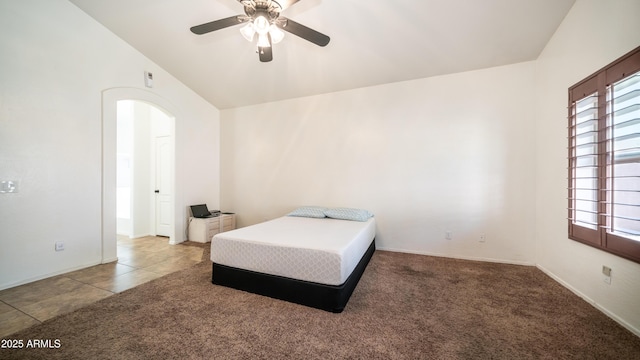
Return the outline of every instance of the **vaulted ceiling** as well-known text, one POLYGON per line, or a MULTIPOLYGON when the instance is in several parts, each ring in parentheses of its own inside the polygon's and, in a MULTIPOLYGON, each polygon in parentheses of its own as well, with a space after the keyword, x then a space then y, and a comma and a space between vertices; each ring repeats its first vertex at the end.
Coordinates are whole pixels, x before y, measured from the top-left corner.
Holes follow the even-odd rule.
POLYGON ((284 16, 329 36, 332 41, 325 47, 320 47, 290 33, 286 33, 284 40, 273 46, 273 61, 265 63, 259 61, 255 43, 250 43, 241 36, 238 25, 203 35, 195 35, 189 30, 192 26, 244 13, 242 4, 237 0, 69 0, 77 6, 192 89, 219 109, 223 109, 376 85, 504 65, 536 59, 576 0, 301 0, 282 12, 284 16))

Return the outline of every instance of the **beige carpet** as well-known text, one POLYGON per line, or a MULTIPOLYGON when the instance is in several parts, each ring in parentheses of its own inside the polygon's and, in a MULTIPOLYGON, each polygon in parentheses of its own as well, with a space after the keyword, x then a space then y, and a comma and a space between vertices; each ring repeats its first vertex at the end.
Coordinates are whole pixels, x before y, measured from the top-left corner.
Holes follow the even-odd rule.
POLYGON ((343 313, 335 314, 210 284, 211 269, 208 261, 113 296, 69 314, 63 315, 11 336, 26 341, 32 339, 59 340, 60 348, 0 350, 1 359, 354 359, 640 359, 640 339, 533 267, 486 263, 377 251, 343 313))

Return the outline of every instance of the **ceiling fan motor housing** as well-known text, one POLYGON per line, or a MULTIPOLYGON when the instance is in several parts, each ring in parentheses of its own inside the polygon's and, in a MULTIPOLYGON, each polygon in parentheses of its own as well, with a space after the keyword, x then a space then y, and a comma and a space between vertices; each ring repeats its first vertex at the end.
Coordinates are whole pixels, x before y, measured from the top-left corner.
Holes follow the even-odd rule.
POLYGON ((275 21, 279 16, 282 8, 278 2, 270 0, 250 0, 246 1, 242 1, 244 8, 245 14, 249 17, 254 19, 259 16, 263 16, 271 22, 275 21))

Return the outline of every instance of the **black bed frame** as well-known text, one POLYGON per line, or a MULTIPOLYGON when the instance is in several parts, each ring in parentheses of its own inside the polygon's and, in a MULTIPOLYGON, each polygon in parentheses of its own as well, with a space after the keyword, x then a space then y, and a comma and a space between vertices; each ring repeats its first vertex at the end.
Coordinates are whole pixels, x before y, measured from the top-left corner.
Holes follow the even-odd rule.
POLYGON ((336 313, 342 312, 361 277, 375 250, 375 238, 351 274, 343 284, 335 286, 322 284, 256 272, 213 263, 212 268, 212 283, 291 302, 336 313))

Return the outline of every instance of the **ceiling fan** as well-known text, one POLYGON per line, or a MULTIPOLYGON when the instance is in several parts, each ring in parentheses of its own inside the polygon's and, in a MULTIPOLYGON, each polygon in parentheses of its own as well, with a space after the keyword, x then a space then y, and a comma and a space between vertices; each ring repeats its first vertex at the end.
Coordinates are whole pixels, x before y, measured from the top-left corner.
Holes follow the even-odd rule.
POLYGON ((238 15, 214 21, 191 27, 190 30, 195 34, 200 35, 239 24, 246 23, 240 30, 241 34, 249 41, 253 41, 256 34, 258 38, 257 43, 257 51, 261 62, 268 62, 273 59, 272 50, 272 45, 281 41, 284 36, 283 30, 293 34, 322 47, 326 46, 330 42, 330 37, 280 15, 281 12, 301 0, 238 0, 244 7, 245 15, 238 15))

